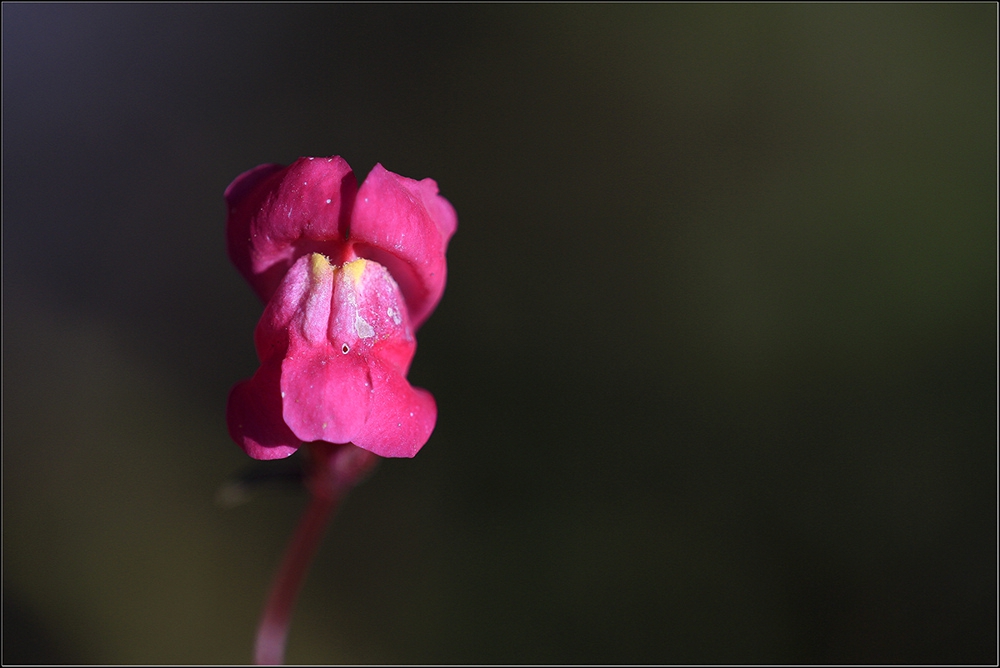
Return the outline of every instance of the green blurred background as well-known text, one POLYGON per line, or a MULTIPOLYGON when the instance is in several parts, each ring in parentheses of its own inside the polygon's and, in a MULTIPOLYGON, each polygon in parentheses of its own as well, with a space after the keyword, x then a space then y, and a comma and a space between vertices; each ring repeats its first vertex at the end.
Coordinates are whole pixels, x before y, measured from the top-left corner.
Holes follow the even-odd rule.
POLYGON ((250 461, 228 438, 222 413, 230 386, 256 369, 251 333, 262 308, 225 257, 223 190, 236 175, 257 164, 339 153, 363 177, 376 162, 409 178, 433 177, 460 214, 445 298, 422 332, 410 380, 433 391, 440 409, 436 432, 415 460, 386 461, 349 499, 325 538, 294 617, 287 658, 292 663, 838 663, 842 662, 995 663, 997 659, 997 15, 996 5, 95 5, 3 3, 3 662, 241 664, 249 661, 254 628, 270 578, 306 498, 293 488, 265 487, 247 504, 226 510, 213 502, 218 487, 250 461))

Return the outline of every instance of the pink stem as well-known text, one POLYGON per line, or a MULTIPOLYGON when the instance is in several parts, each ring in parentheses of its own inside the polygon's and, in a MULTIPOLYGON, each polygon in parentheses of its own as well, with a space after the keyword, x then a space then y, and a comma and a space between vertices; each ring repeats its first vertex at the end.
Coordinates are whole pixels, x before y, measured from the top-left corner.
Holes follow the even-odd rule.
POLYGON ((258 629, 255 647, 255 663, 259 665, 277 665, 282 663, 287 639, 292 608, 304 581, 308 568, 323 535, 329 519, 342 495, 314 493, 297 528, 274 580, 258 629))

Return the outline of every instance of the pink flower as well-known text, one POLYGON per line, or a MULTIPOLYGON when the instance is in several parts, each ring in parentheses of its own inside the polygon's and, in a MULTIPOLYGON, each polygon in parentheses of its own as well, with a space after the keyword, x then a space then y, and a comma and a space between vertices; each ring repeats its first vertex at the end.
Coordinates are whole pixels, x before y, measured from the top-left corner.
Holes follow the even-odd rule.
POLYGON ((402 290, 414 329, 422 325, 440 300, 446 280, 445 250, 458 222, 453 208, 438 192, 437 184, 431 178, 418 181, 399 176, 376 165, 359 189, 352 171, 341 157, 301 158, 286 168, 273 164, 261 165, 237 177, 225 192, 229 213, 227 224, 228 248, 231 259, 264 302, 271 298, 288 269, 302 256, 315 251, 341 265, 357 257, 375 260, 387 268, 402 290))
POLYGON ((412 457, 427 441, 436 421, 436 404, 428 391, 412 387, 405 378, 416 348, 414 333, 440 301, 446 278, 445 250, 457 224, 454 211, 431 180, 413 181, 376 166, 358 190, 351 170, 341 158, 301 158, 289 167, 262 165, 238 177, 226 191, 229 214, 227 228, 230 257, 267 306, 255 332, 255 346, 262 365, 253 377, 236 385, 230 395, 226 416, 231 437, 251 456, 260 460, 287 457, 304 443, 352 444, 383 457, 412 457))

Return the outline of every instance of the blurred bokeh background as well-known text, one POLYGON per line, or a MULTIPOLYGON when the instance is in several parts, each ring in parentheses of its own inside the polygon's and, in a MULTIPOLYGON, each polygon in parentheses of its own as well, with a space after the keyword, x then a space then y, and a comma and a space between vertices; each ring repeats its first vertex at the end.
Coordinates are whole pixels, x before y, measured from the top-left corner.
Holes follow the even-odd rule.
POLYGON ((294 617, 287 658, 292 663, 837 663, 841 662, 994 663, 997 659, 997 8, 993 3, 950 5, 100 5, 3 3, 3 659, 5 663, 245 663, 268 583, 306 498, 294 488, 267 487, 235 509, 215 505, 216 490, 250 461, 227 435, 222 411, 230 385, 256 370, 251 334, 262 307, 225 258, 223 190, 236 175, 257 164, 339 153, 362 178, 376 162, 409 178, 433 177, 460 214, 444 301, 422 330, 410 380, 433 391, 440 409, 436 432, 416 459, 387 461, 353 493, 326 535, 294 617))

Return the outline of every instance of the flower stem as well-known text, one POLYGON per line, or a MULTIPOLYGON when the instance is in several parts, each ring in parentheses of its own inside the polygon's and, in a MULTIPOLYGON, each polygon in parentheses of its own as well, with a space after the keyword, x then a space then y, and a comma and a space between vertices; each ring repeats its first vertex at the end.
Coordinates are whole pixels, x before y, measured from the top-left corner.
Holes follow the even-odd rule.
POLYGON ((254 654, 255 663, 259 665, 277 665, 283 662, 292 609, 329 520, 339 504, 349 491, 366 477, 377 463, 378 457, 351 444, 337 445, 320 442, 309 443, 308 453, 310 465, 306 480, 311 498, 287 549, 273 583, 258 628, 254 654))
POLYGON ((340 499, 340 495, 313 494, 282 561, 271 588, 258 628, 255 646, 255 663, 259 665, 277 665, 282 663, 287 639, 292 608, 304 581, 308 568, 322 537, 328 521, 340 499))

